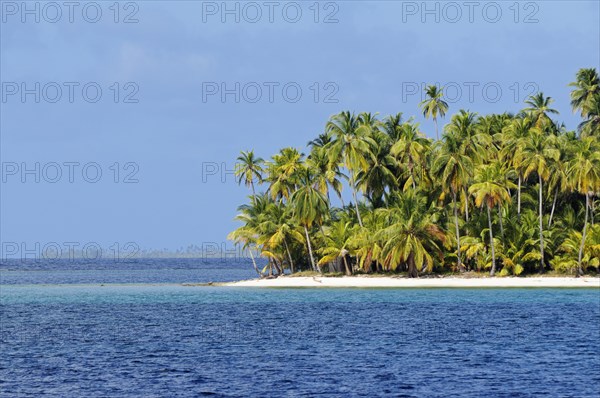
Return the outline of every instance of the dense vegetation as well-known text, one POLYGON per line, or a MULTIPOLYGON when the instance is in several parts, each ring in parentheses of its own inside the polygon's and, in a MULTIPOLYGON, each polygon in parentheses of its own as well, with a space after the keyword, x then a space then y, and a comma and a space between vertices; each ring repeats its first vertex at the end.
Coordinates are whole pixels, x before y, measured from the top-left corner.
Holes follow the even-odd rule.
MULTIPOLYGON (((285 148, 265 162, 251 151, 241 153, 236 166, 237 180, 252 189, 249 203, 241 206, 237 218, 243 224, 228 237, 249 250, 258 274, 302 270, 338 272, 407 272, 410 277, 431 272, 489 271, 491 275, 516 275, 550 270, 578 275, 588 271, 598 272, 600 264, 600 229, 596 199, 600 193, 600 84, 597 69, 581 69, 572 84, 571 106, 583 119, 576 131, 568 131, 551 117, 559 112, 551 107, 553 100, 540 92, 525 101, 526 107, 516 115, 510 113, 481 115, 463 109, 453 115, 443 129, 441 140, 427 139, 412 119, 404 120, 401 113, 379 119, 376 114, 341 112, 327 122, 324 133, 308 143, 310 151, 307 157, 296 148, 285 148), (343 187, 351 189, 352 203, 344 203, 343 187), (266 268, 258 269, 256 254, 267 262, 266 268), (329 199, 335 194, 342 207, 333 207, 329 199)), ((431 86, 426 91, 428 98, 420 104, 424 116, 437 122, 449 110, 441 89, 431 86)))

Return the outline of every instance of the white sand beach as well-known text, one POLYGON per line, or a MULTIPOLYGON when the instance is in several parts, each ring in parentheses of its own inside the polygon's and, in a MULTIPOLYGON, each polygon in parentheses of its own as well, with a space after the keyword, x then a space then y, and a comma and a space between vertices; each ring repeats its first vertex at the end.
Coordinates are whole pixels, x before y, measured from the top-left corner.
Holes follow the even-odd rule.
POLYGON ((272 279, 255 279, 221 284, 222 286, 243 287, 299 288, 303 287, 348 288, 508 288, 512 287, 517 288, 553 287, 564 288, 600 288, 600 278, 594 277, 583 277, 579 278, 569 277, 507 277, 471 278, 449 277, 419 278, 414 279, 394 277, 345 276, 341 277, 294 277, 285 276, 272 279))

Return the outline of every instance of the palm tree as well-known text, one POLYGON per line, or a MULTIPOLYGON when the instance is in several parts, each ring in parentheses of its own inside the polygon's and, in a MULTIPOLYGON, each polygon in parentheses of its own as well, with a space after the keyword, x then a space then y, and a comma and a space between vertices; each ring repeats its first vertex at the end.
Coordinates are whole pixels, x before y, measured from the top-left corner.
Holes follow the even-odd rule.
POLYGON ((540 273, 544 273, 544 248, 543 225, 543 183, 548 180, 550 173, 550 163, 557 160, 560 155, 554 144, 556 139, 554 135, 546 136, 539 128, 535 127, 531 129, 531 133, 528 139, 523 141, 521 147, 517 152, 515 161, 524 167, 523 178, 528 178, 531 174, 536 173, 538 177, 539 230, 540 240, 540 252, 541 256, 540 263, 540 273))
POLYGON ((235 176, 237 177, 238 184, 244 183, 247 187, 251 187, 253 196, 256 196, 254 182, 255 178, 259 183, 262 182, 262 178, 264 160, 262 158, 254 156, 254 151, 242 151, 240 155, 237 159, 237 162, 234 169, 235 176))
POLYGON ((329 198, 329 186, 333 189, 340 200, 343 208, 345 205, 342 193, 343 186, 341 179, 346 176, 339 170, 339 165, 330 161, 326 147, 313 146, 311 153, 307 159, 306 164, 314 175, 316 179, 316 187, 329 198))
POLYGON ((587 117, 578 127, 582 137, 596 137, 596 139, 600 139, 600 95, 596 95, 592 100, 588 110, 587 117))
POLYGON ((456 134, 446 133, 443 138, 443 142, 432 165, 432 173, 441 184, 445 191, 451 192, 455 225, 455 231, 457 243, 457 257, 458 267, 461 272, 465 270, 461 261, 461 253, 460 232, 458 220, 457 195, 466 184, 470 178, 474 166, 471 158, 465 155, 461 149, 461 144, 456 134))
POLYGON ((597 105, 598 99, 600 95, 600 79, 597 70, 594 68, 585 68, 579 70, 576 75, 576 81, 569 84, 569 86, 574 87, 571 93, 571 105, 574 112, 578 110, 580 111, 582 118, 587 119, 597 105))
MULTIPOLYGON (((479 119, 478 114, 465 110, 461 109, 458 114, 453 115, 450 122, 446 127, 447 132, 455 135, 456 139, 460 142, 460 152, 471 159, 474 165, 481 163, 487 156, 492 140, 491 136, 481 133, 481 130, 477 128, 479 119)), ((465 180, 463 185, 464 195, 464 206, 465 220, 469 221, 469 196, 467 192, 469 181, 465 180)))
POLYGON ((418 267, 424 266, 428 271, 432 270, 434 262, 431 253, 442 255, 439 244, 446 240, 445 233, 434 221, 427 205, 427 198, 413 189, 397 195, 392 205, 388 208, 378 210, 386 220, 388 226, 377 233, 379 239, 386 242, 383 247, 381 256, 383 264, 387 269, 395 270, 399 264, 407 264, 409 277, 413 278, 418 276, 418 267))
POLYGON ((403 115, 401 112, 394 115, 391 115, 385 118, 380 128, 390 139, 391 143, 397 141, 400 136, 400 129, 403 124, 402 119, 403 115))
POLYGON ((549 114, 558 114, 558 111, 549 106, 555 101, 550 97, 545 97, 542 91, 536 94, 529 97, 525 102, 529 107, 525 108, 523 111, 531 117, 535 122, 536 127, 540 129, 552 123, 552 121, 548 115, 549 114))
POLYGON ((327 132, 333 139, 331 144, 327 146, 330 156, 332 162, 343 164, 349 170, 349 182, 353 195, 354 203, 359 223, 362 227, 362 221, 358 205, 356 181, 356 173, 361 170, 365 171, 368 167, 368 158, 372 157, 371 147, 375 145, 372 139, 364 134, 365 130, 364 128, 359 131, 360 124, 358 119, 347 110, 331 118, 326 127, 327 132))
POLYGON ((269 248, 269 254, 274 258, 276 252, 283 246, 289 262, 291 272, 295 273, 294 263, 288 242, 297 242, 304 243, 304 239, 301 232, 299 232, 298 227, 293 221, 290 209, 281 202, 271 203, 265 212, 267 217, 261 224, 259 228, 265 233, 265 243, 269 248))
POLYGON ((315 223, 320 225, 328 212, 329 206, 326 198, 314 185, 314 177, 307 167, 300 171, 299 186, 291 197, 291 201, 294 215, 297 221, 303 226, 312 267, 320 273, 321 269, 315 261, 309 234, 309 228, 315 223))
POLYGON ((503 129, 501 134, 503 143, 503 146, 500 152, 500 156, 516 173, 518 178, 517 195, 517 216, 520 221, 521 215, 521 195, 524 169, 523 164, 518 162, 519 157, 515 156, 523 143, 527 140, 533 127, 533 121, 528 117, 517 117, 512 120, 512 122, 503 129))
POLYGON ((437 119, 438 115, 443 118, 448 109, 448 104, 443 99, 443 88, 439 88, 434 85, 430 85, 426 87, 425 91, 427 99, 423 100, 419 105, 422 109, 423 115, 427 119, 431 117, 434 121, 436 129, 436 139, 439 140, 439 135, 437 119))
POLYGON ((397 159, 400 164, 404 164, 408 167, 412 188, 416 190, 416 184, 415 167, 421 167, 425 161, 426 153, 429 151, 431 143, 418 128, 418 125, 409 122, 404 124, 398 128, 399 135, 397 139, 393 144, 390 151, 393 156, 397 159))
POLYGON ((506 186, 502 185, 503 176, 503 172, 499 163, 497 162, 490 164, 482 165, 477 169, 475 177, 475 182, 469 189, 469 193, 475 196, 475 204, 480 207, 485 203, 487 211, 489 234, 492 258, 492 267, 490 273, 491 276, 495 276, 496 268, 495 247, 494 243, 491 213, 491 209, 505 201, 510 201, 510 194, 506 186))
POLYGON ((556 146, 559 155, 557 159, 550 164, 550 177, 548 181, 548 192, 554 192, 553 197, 552 206, 548 223, 548 228, 551 227, 559 194, 565 192, 570 189, 570 181, 568 173, 568 163, 572 156, 572 152, 575 142, 570 139, 568 135, 564 134, 557 137, 556 146))
POLYGON ((325 242, 324 247, 319 251, 323 256, 318 264, 321 265, 326 264, 341 258, 344 265, 346 275, 352 275, 351 267, 348 264, 347 259, 349 252, 348 248, 347 248, 350 237, 350 231, 351 223, 343 220, 339 220, 333 223, 326 229, 325 242))
POLYGON ((262 274, 259 270, 252 252, 252 246, 258 247, 259 243, 259 227, 261 220, 261 216, 265 213, 269 203, 268 197, 265 195, 253 196, 250 205, 243 205, 238 208, 239 213, 235 219, 242 222, 243 225, 228 235, 228 238, 238 244, 242 245, 242 250, 247 249, 251 257, 255 271, 256 271, 260 277, 262 274))
POLYGON ((273 199, 288 200, 292 194, 296 189, 299 171, 304 167, 303 160, 304 155, 294 148, 289 147, 283 149, 277 154, 272 157, 272 161, 267 165, 268 177, 270 184, 268 189, 273 199))
POLYGON ((377 232, 383 229, 386 225, 383 217, 381 213, 376 211, 372 211, 365 214, 365 226, 356 228, 351 231, 352 235, 348 243, 350 250, 356 257, 359 267, 365 271, 370 273, 372 262, 377 262, 381 259, 381 255, 383 248, 383 241, 377 237, 377 232))
POLYGON ((383 197, 387 188, 391 189, 396 187, 397 183, 395 174, 397 163, 395 159, 390 153, 389 137, 381 131, 374 131, 372 137, 371 152, 371 156, 367 159, 368 165, 365 170, 360 170, 356 175, 356 185, 365 195, 374 207, 381 207, 383 201, 383 197))
POLYGON ((594 137, 587 137, 578 142, 575 152, 575 155, 571 162, 569 169, 569 173, 571 176, 574 187, 579 193, 585 196, 585 213, 584 224, 578 258, 578 275, 582 274, 581 264, 584 244, 586 239, 586 233, 588 221, 588 211, 590 207, 590 199, 596 192, 600 190, 600 144, 594 137))

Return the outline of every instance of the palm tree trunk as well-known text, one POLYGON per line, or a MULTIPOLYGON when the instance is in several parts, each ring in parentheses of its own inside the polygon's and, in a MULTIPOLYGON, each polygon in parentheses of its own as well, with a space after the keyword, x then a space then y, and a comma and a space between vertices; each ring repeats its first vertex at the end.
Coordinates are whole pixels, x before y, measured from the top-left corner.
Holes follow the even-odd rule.
POLYGON ((518 221, 520 221, 521 215, 521 192, 522 178, 520 172, 519 174, 518 179, 518 183, 517 202, 517 207, 518 217, 518 221))
POLYGON ((353 196, 357 217, 360 227, 363 227, 363 225, 358 206, 357 194, 354 179, 354 171, 352 171, 351 174, 351 181, 353 196))
POLYGON ((344 256, 342 257, 345 268, 345 272, 347 276, 353 275, 352 274, 348 266, 346 256, 344 256))
POLYGON ((248 250, 253 263, 253 266, 255 270, 259 276, 260 277, 262 277, 263 276, 261 272, 259 270, 256 263, 254 256, 252 252, 252 249, 249 248, 248 250))
POLYGON ((436 140, 440 141, 439 140, 439 134, 438 127, 437 118, 433 118, 436 130, 436 140))
POLYGON ((548 227, 549 229, 552 223, 553 215, 554 213, 557 200, 558 192, 558 185, 555 190, 555 194, 554 197, 551 211, 548 223, 548 227))
POLYGON ((307 244, 309 252, 312 267, 314 271, 319 271, 317 272, 321 273, 321 269, 320 268, 315 262, 312 250, 311 242, 310 239, 307 226, 305 225, 304 224, 304 229, 307 241, 307 244))
POLYGON ((501 231, 501 237, 504 238, 504 232, 502 216, 502 208, 499 202, 498 207, 498 209, 499 223, 501 231))
POLYGON ((541 176, 538 175, 539 181, 539 219, 540 241, 540 250, 541 256, 539 273, 544 273, 544 250, 543 229, 543 219, 542 221, 543 214, 543 204, 542 189, 543 189, 541 176))
POLYGON ((594 225, 594 218, 595 208, 594 197, 592 193, 591 197, 590 204, 591 213, 590 211, 591 221, 592 228, 594 225))
POLYGON ((457 202, 456 193, 453 189, 452 191, 453 197, 453 207, 455 223, 455 228, 457 243, 457 258, 458 268, 460 272, 464 272, 465 271, 464 266, 463 266, 461 261, 460 242, 460 233, 458 221, 458 215, 457 202))
POLYGON ((411 252, 409 255, 407 260, 408 264, 408 275, 410 278, 414 278, 418 277, 418 272, 415 263, 414 258, 414 254, 411 252))
POLYGON ((280 266, 276 259, 273 259, 273 262, 278 276, 283 274, 283 265, 280 266))
POLYGON ((589 200, 589 195, 590 194, 586 193, 586 205, 585 211, 584 226, 582 234, 582 240, 580 246, 578 255, 578 259, 577 276, 583 275, 582 267, 581 266, 583 254, 583 251, 586 237, 587 223, 588 218, 589 200))
POLYGON ((295 272, 294 267, 294 265, 292 257, 290 253, 289 247, 288 246, 287 241, 288 240, 284 239, 284 242, 290 264, 290 269, 292 274, 295 272))
POLYGON ((409 162, 410 178, 411 176, 413 190, 416 190, 416 185, 414 176, 414 172, 413 170, 414 166, 411 155, 410 157, 409 155, 409 162))
POLYGON ((273 258, 269 257, 269 276, 273 277, 273 264, 272 259, 273 258))
POLYGON ((464 190, 465 192, 465 218, 468 223, 469 220, 469 215, 468 198, 468 192, 466 186, 464 190))
POLYGON ((490 276, 494 276, 496 271, 495 250, 492 227, 491 212, 489 204, 487 207, 488 222, 490 241, 491 250, 492 254, 492 267, 490 272, 490 276))

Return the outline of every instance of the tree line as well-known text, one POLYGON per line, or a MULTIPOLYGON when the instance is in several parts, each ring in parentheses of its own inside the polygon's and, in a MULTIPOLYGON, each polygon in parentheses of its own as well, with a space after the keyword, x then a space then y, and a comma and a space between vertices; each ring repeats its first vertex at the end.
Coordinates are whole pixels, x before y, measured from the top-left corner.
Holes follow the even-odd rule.
MULTIPOLYGON (((521 112, 483 115, 461 109, 443 126, 441 139, 432 140, 426 137, 412 118, 405 120, 402 113, 379 118, 377 114, 345 111, 331 117, 322 134, 308 142, 308 155, 293 147, 284 148, 266 161, 251 151, 241 152, 235 170, 238 182, 251 190, 248 203, 242 205, 236 218, 242 225, 228 236, 250 253, 256 271, 262 276, 309 270, 317 272, 344 272, 347 276, 357 272, 406 272, 409 277, 432 272, 487 272, 504 276, 549 271, 579 275, 600 269, 600 225, 596 224, 600 183, 600 80, 596 68, 578 70, 570 96, 572 109, 583 119, 575 131, 568 130, 552 117, 560 112, 552 108, 553 99, 540 92, 528 98, 521 112), (352 202, 345 203, 342 190, 351 190, 352 202), (335 195, 342 206, 332 206, 331 197, 335 195), (266 266, 258 265, 258 259, 266 260, 266 266)), ((433 119, 438 137, 438 120, 449 112, 441 87, 427 86, 425 100, 419 104, 425 118, 433 119)))

